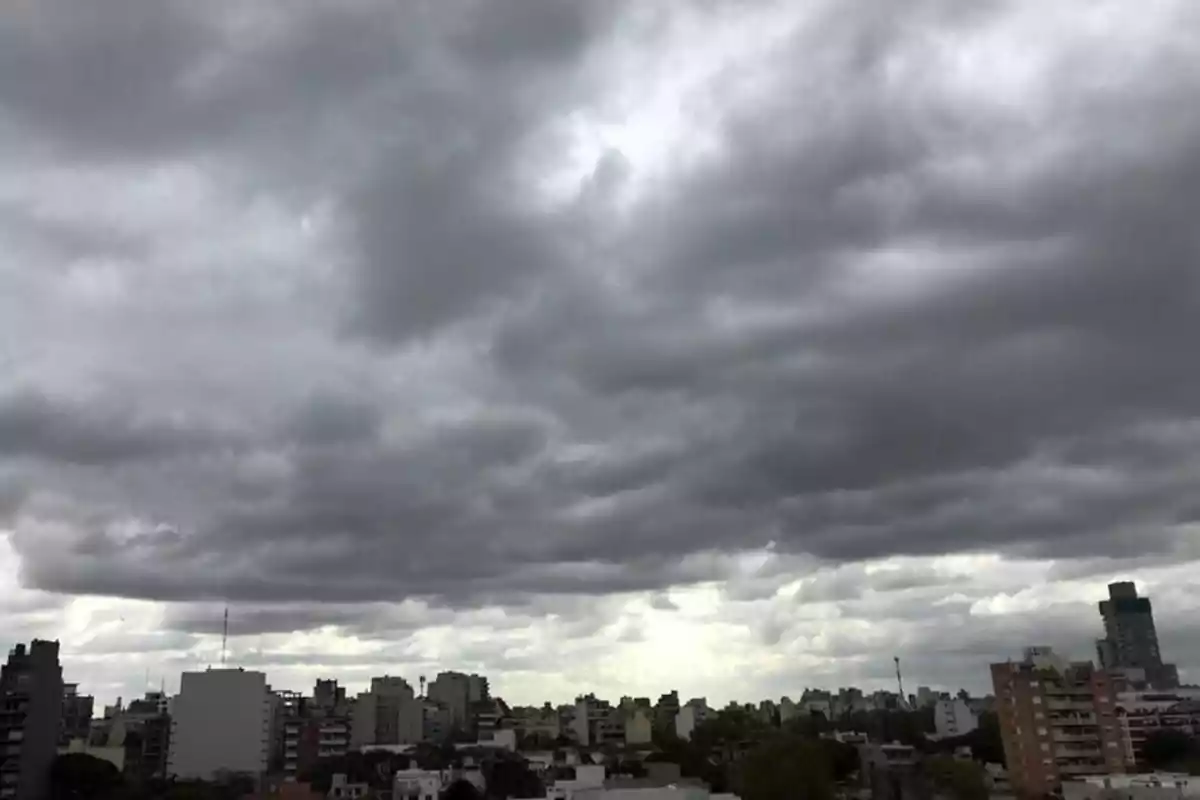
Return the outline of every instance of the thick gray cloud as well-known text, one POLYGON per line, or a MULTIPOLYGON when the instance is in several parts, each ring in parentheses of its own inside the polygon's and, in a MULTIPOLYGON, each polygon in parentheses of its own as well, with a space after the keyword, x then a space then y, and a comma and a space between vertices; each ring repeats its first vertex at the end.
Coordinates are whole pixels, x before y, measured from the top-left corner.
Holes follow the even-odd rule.
MULTIPOLYGON (((918 2, 742 9, 698 2, 655 11, 637 4, 449 2, 397 8, 377 0, 185 3, 53 1, 25 5, 0 18, 0 170, 18 177, 0 196, 0 353, 0 515, 27 585, 48 591, 173 601, 164 624, 190 634, 212 634, 212 608, 240 602, 247 636, 332 627, 354 636, 407 635, 475 608, 507 607, 526 620, 599 596, 648 591, 653 612, 685 613, 664 589, 716 581, 730 604, 761 602, 817 565, 972 551, 1057 560, 1062 581, 1091 568, 1079 559, 1151 565, 1195 555, 1200 388, 1189 356, 1200 335, 1200 238, 1191 219, 1200 178, 1198 11, 1181 0, 1146 14, 1074 3, 1042 20, 1035 4, 918 2), (772 568, 746 576, 739 553, 773 553, 772 568), (387 603, 425 602, 419 615, 387 603)), ((919 613, 928 592, 952 595, 959 581, 913 566, 870 590, 910 596, 888 613, 919 613)), ((798 604, 862 603, 864 572, 838 572, 801 585, 798 604)), ((754 622, 763 641, 786 645, 792 609, 754 622)), ((648 620, 626 614, 613 627, 616 642, 650 637, 648 620)), ((577 609, 584 637, 612 622, 577 609)), ((967 613, 952 600, 928 618, 967 613)))
POLYGON ((129 460, 166 458, 185 453, 198 453, 223 446, 225 440, 232 441, 233 437, 218 430, 206 430, 202 421, 137 418, 127 406, 108 409, 89 403, 70 403, 32 391, 19 391, 0 398, 0 452, 11 458, 24 457, 69 465, 111 466, 129 460))

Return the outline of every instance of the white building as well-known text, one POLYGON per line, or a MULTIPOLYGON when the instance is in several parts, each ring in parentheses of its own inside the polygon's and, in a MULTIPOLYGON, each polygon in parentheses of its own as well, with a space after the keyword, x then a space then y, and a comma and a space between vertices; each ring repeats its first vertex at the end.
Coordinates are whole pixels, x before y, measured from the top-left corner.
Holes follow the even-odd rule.
POLYGON ((597 745, 607 742, 624 741, 624 723, 619 710, 614 710, 608 702, 598 699, 592 694, 578 697, 572 711, 570 731, 577 743, 582 746, 597 745))
POLYGON ((1062 784, 1062 795, 1065 800, 1177 800, 1200 797, 1200 778, 1184 774, 1164 773, 1093 775, 1077 780, 1065 780, 1062 784))
POLYGON ((396 771, 393 780, 392 800, 437 800, 443 786, 444 776, 442 772, 416 769, 396 771))
POLYGON ((711 795, 703 785, 672 781, 662 785, 644 785, 624 786, 618 781, 606 781, 604 767, 599 765, 575 767, 575 779, 553 781, 546 789, 546 800, 718 800, 739 800, 733 795, 711 795))
POLYGON ((332 800, 359 800, 368 796, 371 787, 366 783, 350 783, 346 774, 334 774, 331 779, 331 787, 327 796, 332 800))
POLYGON ((175 700, 172 720, 167 773, 182 779, 213 780, 219 773, 260 774, 267 770, 271 730, 271 699, 264 673, 239 669, 212 669, 202 672, 186 672, 182 674, 179 694, 175 700))
POLYGON ((595 793, 603 792, 606 771, 604 765, 578 765, 574 767, 575 777, 571 779, 559 779, 546 787, 546 800, 573 800, 578 796, 584 796, 591 797, 595 793))
POLYGON ((965 701, 960 698, 940 699, 934 704, 934 721, 937 738, 947 738, 960 736, 973 732, 978 726, 977 718, 965 701))
POLYGON ((685 740, 690 740, 697 725, 708 719, 710 711, 704 698, 694 698, 681 707, 675 719, 676 735, 685 740))

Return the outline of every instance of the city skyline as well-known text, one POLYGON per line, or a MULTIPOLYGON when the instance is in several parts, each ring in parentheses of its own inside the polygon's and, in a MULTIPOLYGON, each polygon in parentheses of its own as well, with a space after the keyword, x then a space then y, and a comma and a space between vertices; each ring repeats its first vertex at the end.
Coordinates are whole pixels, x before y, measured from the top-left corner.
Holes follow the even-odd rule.
POLYGON ((1092 659, 1106 584, 1131 579, 1154 599, 1162 660, 1200 682, 1200 382, 1190 343, 1200 339, 1198 256, 1200 5, 1191 0, 965 3, 946 0, 643 3, 636 0, 302 0, 36 0, 0 13, 0 529, 0 641, 60 640, 68 679, 108 702, 221 660, 222 612, 230 608, 229 662, 262 669, 282 688, 453 668, 487 674, 511 701, 660 692, 664 687, 714 699, 778 697, 812 686, 890 687, 897 655, 911 684, 986 690, 987 665, 1040 642, 1092 659))
MULTIPOLYGON (((858 688, 869 694, 876 691, 895 693, 897 687, 894 662, 888 659, 887 674, 865 682, 804 683, 774 694, 707 692, 683 675, 664 685, 628 684, 606 691, 603 686, 581 684, 563 694, 506 693, 505 673, 481 672, 490 683, 492 696, 500 697, 513 706, 541 706, 545 701, 556 705, 570 703, 583 694, 592 694, 611 701, 623 696, 656 696, 675 689, 683 697, 704 697, 715 707, 722 707, 731 702, 779 701, 782 696, 797 700, 806 689, 835 692, 843 688, 858 688)), ((332 679, 352 696, 367 689, 382 677, 402 678, 418 692, 424 678, 432 683, 437 674, 478 671, 459 665, 429 662, 411 665, 408 671, 389 668, 366 675, 361 667, 305 665, 299 673, 278 669, 270 655, 250 651, 241 655, 236 649, 228 650, 225 665, 220 662, 221 651, 218 644, 215 662, 192 664, 181 671, 228 668, 242 668, 265 673, 274 690, 307 692, 316 681, 332 679), (283 682, 271 676, 273 665, 277 674, 287 676, 283 682), (311 676, 297 679, 297 675, 311 676)), ((921 672, 913 672, 907 660, 902 660, 907 697, 915 696, 918 686, 952 694, 962 689, 974 696, 984 696, 991 691, 990 679, 981 671, 956 684, 925 680, 921 672)), ((95 695, 99 706, 111 704, 118 696, 128 701, 145 691, 166 690, 169 694, 180 673, 153 672, 148 666, 140 686, 128 684, 128 693, 96 692, 85 683, 80 686, 80 692, 95 695)), ((1019 647, 998 653, 989 661, 1006 660, 1030 646, 1049 646, 1069 661, 1093 661, 1100 667, 1099 653, 1089 653, 1076 642, 1051 641, 1034 637, 1028 639, 1019 647)), ((1096 617, 1097 631, 1105 631, 1102 600, 1092 600, 1091 606, 1102 610, 1096 617)), ((69 658, 64 665, 64 680, 72 682, 71 663, 69 658)), ((1122 580, 1105 585, 1104 591, 1111 593, 1115 587, 1128 586, 1122 580)), ((1167 653, 1174 652, 1168 628, 1167 653)), ((1185 684, 1188 674, 1186 668, 1179 671, 1185 684)), ((1141 585, 1136 584, 1128 590, 1136 595, 1141 585)), ((1149 599, 1143 590, 1141 598, 1149 599)))

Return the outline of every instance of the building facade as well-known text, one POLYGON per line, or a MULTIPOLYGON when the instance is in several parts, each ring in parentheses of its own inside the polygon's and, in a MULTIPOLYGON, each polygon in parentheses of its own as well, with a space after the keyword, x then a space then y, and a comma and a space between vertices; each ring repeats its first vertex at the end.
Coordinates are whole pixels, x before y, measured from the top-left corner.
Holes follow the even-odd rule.
POLYGON ((441 672, 427 687, 427 697, 443 706, 449 713, 453 725, 463 730, 468 728, 471 691, 471 676, 457 672, 441 672))
POLYGON ((1161 656, 1150 598, 1139 596, 1135 584, 1131 582, 1118 582, 1109 585, 1109 598, 1099 602, 1099 610, 1105 627, 1105 636, 1096 643, 1100 665, 1107 670, 1131 670, 1142 674, 1146 683, 1156 689, 1173 689, 1179 685, 1177 669, 1174 665, 1164 664, 1161 656))
POLYGON ((681 707, 675 719, 675 732, 680 739, 690 740, 696 727, 710 717, 710 711, 705 698, 693 698, 681 707))
POLYGON ((210 669, 203 672, 186 672, 182 674, 179 696, 174 701, 167 772, 181 779, 213 780, 223 774, 241 774, 259 776, 266 772, 271 748, 272 702, 264 673, 239 669, 210 669))
POLYGON ((88 738, 90 731, 94 707, 94 699, 91 695, 79 695, 77 684, 64 684, 59 742, 60 747, 67 746, 72 740, 88 738))
POLYGON ((951 738, 965 735, 977 729, 978 725, 976 716, 965 701, 960 698, 937 700, 934 705, 934 719, 936 735, 940 738, 951 738))
POLYGON ((1041 796, 1059 789, 1063 780, 1098 774, 1124 772, 1127 760, 1119 721, 1117 717, 1113 676, 1087 662, 1068 664, 1059 659, 1050 648, 1027 648, 1024 661, 993 664, 991 669, 997 702, 997 710, 1007 763, 1013 787, 1019 793, 1041 796))
POLYGON ((370 691, 359 694, 354 703, 351 730, 351 743, 355 747, 372 744, 414 744, 424 739, 423 702, 417 698, 411 685, 401 677, 385 676, 372 679, 370 691))
POLYGON ((1171 731, 1190 737, 1200 737, 1200 689, 1177 689, 1169 691, 1121 691, 1117 697, 1117 710, 1129 763, 1139 769, 1146 767, 1143 750, 1147 738, 1158 732, 1171 731))
POLYGON ((33 640, 28 648, 20 643, 9 653, 7 662, 0 671, 0 798, 16 800, 40 800, 46 789, 49 768, 57 754, 60 737, 61 715, 64 688, 57 641, 33 640))

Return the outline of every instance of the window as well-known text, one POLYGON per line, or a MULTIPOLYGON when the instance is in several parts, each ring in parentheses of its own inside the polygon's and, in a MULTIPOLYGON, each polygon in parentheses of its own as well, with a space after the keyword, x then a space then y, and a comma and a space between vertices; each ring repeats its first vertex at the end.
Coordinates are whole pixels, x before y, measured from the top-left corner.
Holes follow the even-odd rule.
POLYGON ((1042 742, 1040 746, 1042 751, 1045 752, 1049 752, 1049 745, 1050 744, 1042 742))
POLYGON ((1034 696, 1032 699, 1032 703, 1035 705, 1040 705, 1043 699, 1039 696, 1034 696))
POLYGON ((1039 727, 1037 730, 1039 736, 1043 736, 1047 735, 1048 731, 1045 727, 1039 727))

